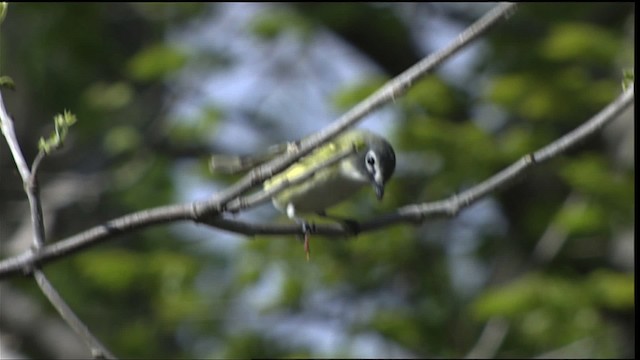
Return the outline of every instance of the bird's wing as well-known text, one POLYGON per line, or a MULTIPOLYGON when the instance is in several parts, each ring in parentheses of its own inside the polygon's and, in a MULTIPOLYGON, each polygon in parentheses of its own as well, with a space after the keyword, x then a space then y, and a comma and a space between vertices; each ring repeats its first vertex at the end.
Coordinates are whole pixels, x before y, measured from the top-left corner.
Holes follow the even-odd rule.
MULTIPOLYGON (((308 155, 300 159, 285 170, 265 182, 265 188, 269 188, 279 183, 285 179, 291 181, 301 176, 304 176, 306 172, 313 168, 316 164, 320 164, 329 160, 341 152, 348 151, 355 145, 356 149, 360 150, 365 144, 364 138, 360 132, 349 131, 343 134, 334 140, 331 141, 314 150, 308 155)), ((332 166, 338 166, 337 164, 332 166)))
POLYGON ((235 174, 241 172, 243 172, 267 162, 291 149, 297 143, 283 143, 270 146, 264 152, 259 154, 239 156, 240 155, 214 154, 210 156, 209 165, 211 172, 230 174, 235 174))
MULTIPOLYGON (((211 155, 209 162, 210 171, 228 174, 233 174, 246 171, 267 162, 276 157, 284 153, 291 151, 295 151, 303 139, 297 141, 284 143, 273 145, 266 149, 263 153, 243 156, 233 155, 217 154, 211 155)), ((361 130, 352 130, 344 133, 335 139, 315 150, 311 154, 304 157, 290 167, 292 168, 299 165, 292 174, 299 175, 300 169, 305 168, 311 157, 314 162, 320 162, 330 158, 332 155, 356 145, 357 149, 364 145, 363 135, 361 130)))

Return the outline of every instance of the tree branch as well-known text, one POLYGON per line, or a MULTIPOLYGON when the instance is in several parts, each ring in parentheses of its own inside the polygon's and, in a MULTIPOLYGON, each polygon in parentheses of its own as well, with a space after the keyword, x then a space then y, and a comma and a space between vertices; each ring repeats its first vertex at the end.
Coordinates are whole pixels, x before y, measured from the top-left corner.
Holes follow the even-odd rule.
POLYGON ((450 44, 445 48, 424 58, 413 66, 391 80, 374 93, 356 105, 324 129, 304 139, 301 143, 297 151, 278 157, 267 163, 254 169, 234 185, 219 193, 212 199, 196 207, 197 213, 202 215, 214 209, 221 210, 226 203, 248 190, 260 184, 268 178, 282 171, 299 159, 355 124, 370 113, 405 93, 414 83, 476 39, 497 23, 502 18, 515 12, 516 4, 510 3, 500 3, 466 29, 450 44))
MULTIPOLYGON (((205 222, 215 218, 215 222, 234 229, 239 224, 215 217, 225 211, 228 203, 243 193, 260 184, 265 180, 283 170, 300 158, 354 124, 368 114, 406 92, 415 82, 483 34, 500 20, 515 11, 516 4, 501 3, 490 11, 460 34, 449 46, 425 58, 389 82, 373 94, 358 104, 323 130, 303 140, 298 150, 274 159, 268 163, 253 170, 233 185, 215 195, 211 199, 187 204, 175 204, 136 212, 110 221, 43 248, 36 254, 25 253, 0 262, 0 277, 21 272, 29 272, 34 264, 40 264, 66 255, 102 241, 126 231, 131 231, 163 223, 190 220, 198 222, 205 222)), ((276 226, 277 231, 266 226, 259 226, 260 230, 272 233, 297 233, 276 226)), ((340 228, 324 228, 321 233, 332 235, 345 232, 340 228)), ((384 221, 398 222, 392 218, 384 221)), ((247 224, 241 228, 250 229, 247 224)), ((25 162, 24 168, 29 172, 25 162)), ((376 228, 371 224, 371 230, 376 228)))
MULTIPOLYGON (((469 206, 488 194, 499 189, 504 188, 535 165, 545 162, 579 143, 618 117, 621 113, 632 105, 634 100, 634 89, 632 85, 616 99, 594 116, 576 129, 532 154, 526 155, 516 162, 483 182, 447 199, 429 203, 415 204, 404 206, 391 213, 374 218, 359 224, 360 232, 367 232, 402 223, 420 223, 429 218, 454 216, 462 209, 469 206)), ((205 219, 200 217, 194 212, 192 203, 151 209, 124 216, 42 248, 38 253, 24 253, 0 262, 0 278, 21 272, 37 263, 40 264, 51 261, 99 242, 120 233, 157 224, 182 220, 190 220, 204 223, 217 228, 246 235, 285 235, 300 234, 300 226, 296 224, 256 224, 216 217, 205 219)), ((316 224, 314 234, 333 236, 351 236, 353 231, 340 224, 316 224)))
MULTIPOLYGON (((534 166, 549 160, 581 142, 615 119, 634 102, 634 87, 630 86, 626 91, 597 114, 574 130, 535 152, 525 155, 519 160, 488 179, 460 193, 443 200, 434 202, 408 205, 402 207, 391 213, 374 218, 359 224, 359 231, 364 232, 372 231, 401 223, 421 223, 428 218, 443 217, 452 217, 456 215, 463 209, 469 206, 490 193, 506 187, 534 166)), ((251 224, 239 221, 224 219, 217 219, 209 225, 226 230, 251 235, 299 234, 300 230, 297 224, 268 225, 264 224, 251 224)), ((339 224, 318 224, 315 228, 314 234, 329 235, 351 235, 351 230, 339 224)))
MULTIPOLYGON (((32 171, 30 171, 25 160, 16 137, 12 120, 6 111, 1 92, 0 94, 0 125, 23 181, 25 191, 29 201, 33 231, 33 244, 30 253, 37 254, 43 248, 45 241, 44 222, 37 180, 37 170, 45 154, 41 148, 34 161, 32 171)), ((115 358, 88 329, 61 297, 40 269, 38 264, 33 263, 28 266, 33 270, 33 277, 43 293, 65 321, 85 342, 94 358, 115 358)))
POLYGON ((91 332, 88 328, 66 303, 40 269, 35 269, 33 275, 38 285, 51 303, 65 321, 84 341, 90 350, 92 356, 96 359, 117 359, 91 332))

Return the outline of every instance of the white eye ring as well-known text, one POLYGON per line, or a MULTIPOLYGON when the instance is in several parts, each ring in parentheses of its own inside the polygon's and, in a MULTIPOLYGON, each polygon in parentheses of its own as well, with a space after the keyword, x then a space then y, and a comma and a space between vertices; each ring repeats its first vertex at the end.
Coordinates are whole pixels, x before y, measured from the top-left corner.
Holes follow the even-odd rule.
POLYGON ((368 151, 365 157, 365 164, 370 173, 371 172, 374 173, 377 168, 376 161, 377 163, 376 155, 372 150, 368 151))
POLYGON ((375 158, 372 156, 368 156, 366 160, 366 161, 369 166, 373 166, 375 163, 375 158))

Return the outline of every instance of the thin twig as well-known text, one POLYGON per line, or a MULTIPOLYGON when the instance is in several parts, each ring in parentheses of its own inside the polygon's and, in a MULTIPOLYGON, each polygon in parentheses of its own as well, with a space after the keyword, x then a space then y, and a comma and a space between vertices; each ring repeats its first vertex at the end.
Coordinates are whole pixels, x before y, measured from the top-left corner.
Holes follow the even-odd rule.
MULTIPOLYGON (((569 233, 561 226, 559 226, 557 220, 552 220, 538 241, 532 253, 533 261, 539 263, 547 263, 557 255, 567 240, 569 233)), ((572 192, 567 197, 560 211, 576 204, 581 201, 581 196, 576 192, 572 192)))
POLYGON ((29 168, 23 156, 18 144, 19 144, 16 138, 15 132, 11 118, 7 112, 4 103, 1 91, 0 93, 0 128, 6 140, 19 172, 23 181, 29 177, 29 168))
POLYGON ((116 359, 116 357, 95 337, 84 323, 78 318, 70 307, 66 303, 40 269, 35 269, 33 275, 37 283, 50 302, 69 326, 85 341, 94 359, 116 359))
POLYGON ((467 359, 490 359, 494 358, 499 348, 507 334, 510 326, 508 320, 496 317, 489 320, 486 324, 477 342, 465 357, 467 359))
POLYGON ((42 206, 40 198, 39 188, 37 176, 37 170, 45 154, 41 149, 34 160, 32 170, 24 181, 25 191, 27 195, 30 207, 33 229, 34 234, 33 241, 33 246, 35 250, 40 249, 45 244, 45 234, 44 221, 42 211, 42 206))

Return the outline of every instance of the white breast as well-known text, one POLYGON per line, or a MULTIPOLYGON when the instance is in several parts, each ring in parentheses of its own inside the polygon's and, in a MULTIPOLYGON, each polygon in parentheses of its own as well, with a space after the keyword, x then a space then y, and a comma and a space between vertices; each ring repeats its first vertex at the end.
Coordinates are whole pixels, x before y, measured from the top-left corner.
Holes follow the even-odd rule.
POLYGON ((287 208, 289 204, 293 205, 296 213, 312 213, 324 210, 341 202, 347 200, 359 190, 362 186, 367 184, 368 180, 349 165, 345 167, 343 163, 339 171, 325 172, 320 173, 313 179, 314 185, 313 187, 304 184, 290 189, 291 193, 287 203, 281 203, 276 199, 274 199, 274 206, 284 212, 287 208))

